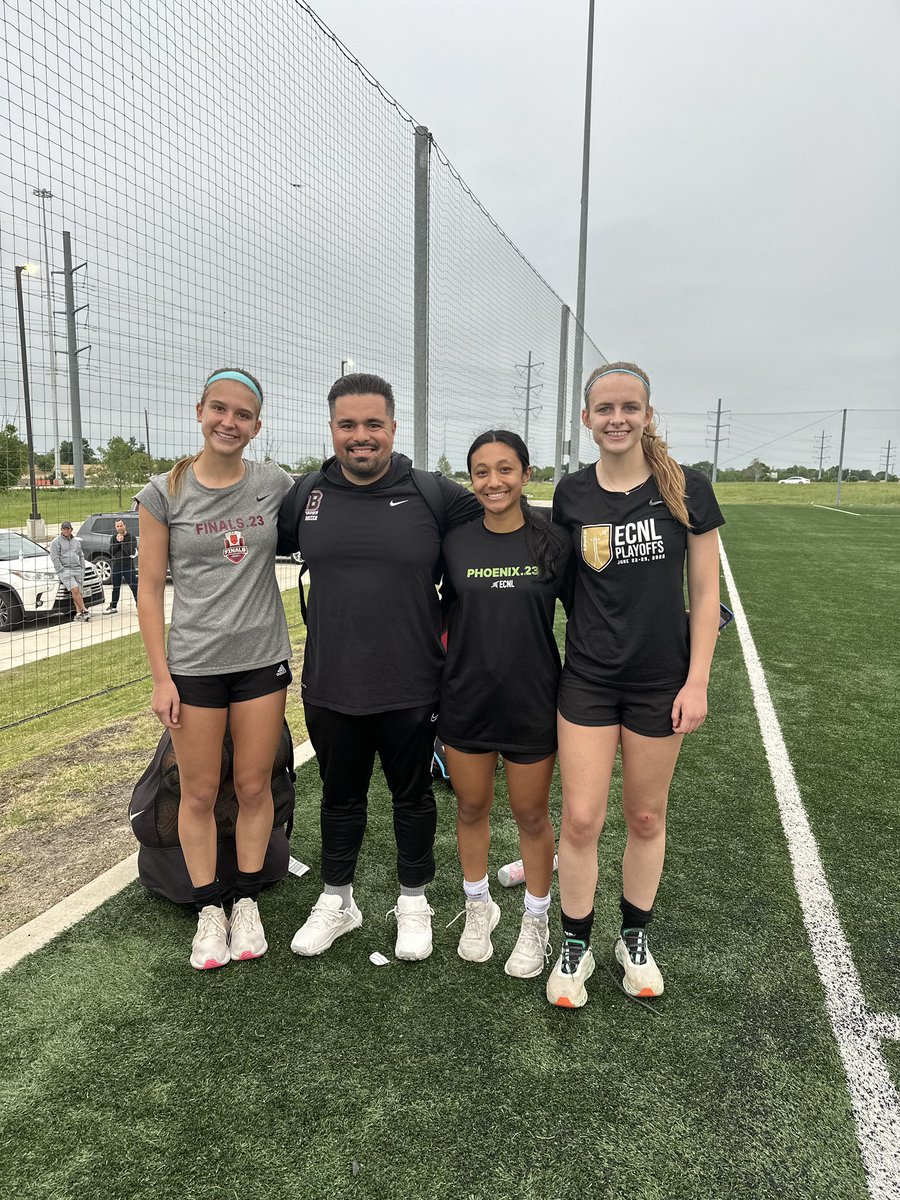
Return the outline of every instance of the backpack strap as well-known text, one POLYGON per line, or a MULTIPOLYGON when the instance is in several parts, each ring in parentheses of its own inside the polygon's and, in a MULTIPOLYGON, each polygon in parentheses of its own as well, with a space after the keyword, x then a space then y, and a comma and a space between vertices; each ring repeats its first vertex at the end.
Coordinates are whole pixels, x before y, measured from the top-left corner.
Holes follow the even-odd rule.
MULTIPOLYGON (((299 528, 310 494, 323 478, 323 471, 315 470, 304 476, 298 481, 294 495, 294 510, 296 514, 296 525, 297 543, 299 546, 299 528)), ((298 580, 299 603, 303 622, 307 625, 307 608, 303 583, 303 577, 309 568, 304 559, 300 564, 298 580)))
POLYGON ((433 472, 422 469, 412 468, 411 475, 413 482, 435 517, 442 539, 446 530, 446 502, 444 494, 440 487, 439 481, 441 477, 440 472, 433 472))

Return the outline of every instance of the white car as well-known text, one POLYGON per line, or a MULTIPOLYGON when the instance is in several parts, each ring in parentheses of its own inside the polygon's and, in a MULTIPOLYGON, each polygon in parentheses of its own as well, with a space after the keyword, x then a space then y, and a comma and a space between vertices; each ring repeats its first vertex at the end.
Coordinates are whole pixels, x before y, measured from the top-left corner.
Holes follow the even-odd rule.
POLYGON ((808 478, 800 476, 795 476, 793 477, 789 477, 779 480, 779 484, 797 485, 810 484, 811 480, 808 478))
MULTIPOLYGON (((25 620, 42 614, 70 616, 75 612, 74 605, 68 592, 60 583, 48 551, 43 547, 18 533, 8 530, 0 530, 0 633, 8 632, 21 626, 25 620)), ((83 594, 86 606, 102 605, 104 600, 103 585, 96 569, 91 563, 85 563, 83 594)))

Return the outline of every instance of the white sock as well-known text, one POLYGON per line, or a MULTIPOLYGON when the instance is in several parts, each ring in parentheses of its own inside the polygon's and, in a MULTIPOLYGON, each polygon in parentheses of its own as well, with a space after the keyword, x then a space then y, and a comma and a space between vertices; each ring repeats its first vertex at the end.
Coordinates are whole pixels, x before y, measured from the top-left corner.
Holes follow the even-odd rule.
POLYGON ((472 883, 464 878, 463 885, 467 901, 477 901, 486 902, 490 900, 489 885, 489 878, 487 874, 480 880, 472 883))
POLYGON ((548 913, 551 900, 550 894, 543 897, 536 897, 529 892, 526 886, 524 901, 525 912, 531 916, 541 918, 546 918, 548 913))

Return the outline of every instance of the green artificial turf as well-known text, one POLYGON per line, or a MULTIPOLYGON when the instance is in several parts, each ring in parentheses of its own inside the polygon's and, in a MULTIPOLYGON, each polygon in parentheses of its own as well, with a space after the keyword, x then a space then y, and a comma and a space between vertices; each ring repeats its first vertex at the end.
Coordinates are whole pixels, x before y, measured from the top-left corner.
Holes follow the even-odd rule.
POLYGON ((900 1011, 900 978, 896 972, 900 946, 900 899, 896 886, 897 847, 900 842, 900 744, 897 737, 897 687, 900 680, 900 629, 897 619, 900 590, 900 520, 896 511, 870 510, 858 518, 806 507, 763 509, 734 506, 724 510, 728 522, 722 535, 793 763, 802 798, 820 848, 824 866, 870 1004, 875 1010, 900 1011))
MULTIPOLYGON (((428 895, 435 909, 435 954, 425 963, 372 966, 370 952, 392 953, 396 885, 389 803, 377 772, 356 889, 365 924, 317 960, 296 959, 288 941, 318 893, 318 780, 314 762, 300 770, 294 853, 314 868, 302 881, 290 877, 261 898, 271 950, 262 960, 201 974, 186 965, 193 919, 134 885, 63 937, 0 979, 2 1152, 8 1193, 41 1200, 95 1197, 269 1200, 275 1197, 376 1200, 566 1200, 577 1197, 767 1200, 862 1200, 866 1192, 843 1076, 806 938, 736 637, 727 633, 717 649, 710 720, 687 742, 672 793, 670 849, 652 935, 668 988, 651 1011, 626 1000, 611 978, 623 829, 615 797, 603 846, 595 941, 599 963, 583 1011, 549 1008, 542 980, 511 981, 501 969, 516 935, 523 890, 492 889, 504 911, 488 964, 464 964, 455 953, 460 925, 444 928, 462 906, 451 792, 439 787, 438 876, 428 895)), ((495 816, 490 872, 517 855, 514 828, 501 796, 495 816)))

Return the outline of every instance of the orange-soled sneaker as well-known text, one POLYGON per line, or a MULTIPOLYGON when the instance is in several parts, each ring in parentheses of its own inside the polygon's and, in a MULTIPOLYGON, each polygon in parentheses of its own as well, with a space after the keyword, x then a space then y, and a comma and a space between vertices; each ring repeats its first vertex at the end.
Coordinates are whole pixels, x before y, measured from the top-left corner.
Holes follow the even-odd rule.
POLYGON ((588 997, 585 982, 594 973, 595 961, 590 946, 578 939, 565 939, 559 960, 551 972, 546 985, 546 995, 550 1003, 563 1008, 580 1008, 586 1004, 588 997))
POLYGON ((647 944, 646 930, 642 928, 623 929, 614 947, 615 957, 624 970, 623 987, 628 995, 639 998, 653 998, 662 995, 664 988, 663 978, 647 944))
POLYGON ((208 905, 199 912, 197 930, 193 939, 189 965, 199 970, 215 969, 228 964, 231 960, 228 937, 229 927, 224 911, 220 906, 208 905))

